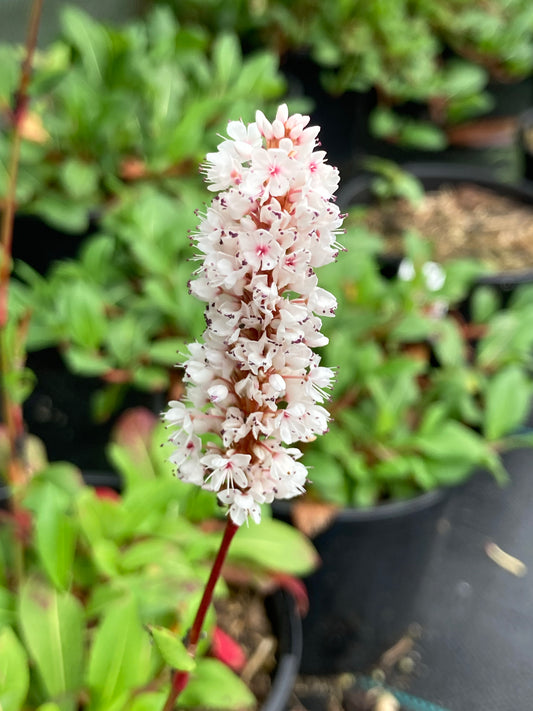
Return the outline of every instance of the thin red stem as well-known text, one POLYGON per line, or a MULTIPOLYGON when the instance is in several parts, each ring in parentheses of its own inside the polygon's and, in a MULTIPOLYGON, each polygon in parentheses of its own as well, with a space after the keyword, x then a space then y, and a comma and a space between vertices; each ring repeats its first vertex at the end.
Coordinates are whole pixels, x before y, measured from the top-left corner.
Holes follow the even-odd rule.
MULTIPOLYGON (((8 183, 5 198, 0 230, 0 366, 3 380, 0 394, 3 418, 7 428, 10 451, 10 457, 8 465, 8 480, 14 484, 25 480, 24 447, 24 429, 21 405, 11 397, 5 382, 10 369, 16 369, 19 365, 11 363, 7 332, 9 289, 11 270, 14 218, 16 203, 16 191, 23 127, 29 101, 29 86, 40 21, 43 0, 33 0, 26 41, 26 51, 12 113, 12 123, 13 129, 11 151, 8 170, 8 183)), ((23 337, 23 329, 19 329, 18 337, 23 337)))
MULTIPOLYGON (((219 578, 231 542, 239 527, 228 517, 222 540, 205 587, 194 621, 188 636, 187 649, 190 655, 194 658, 207 612, 212 600, 215 586, 219 578)), ((180 693, 184 690, 188 682, 189 676, 187 672, 175 670, 173 674, 170 692, 162 711, 172 711, 180 693)))

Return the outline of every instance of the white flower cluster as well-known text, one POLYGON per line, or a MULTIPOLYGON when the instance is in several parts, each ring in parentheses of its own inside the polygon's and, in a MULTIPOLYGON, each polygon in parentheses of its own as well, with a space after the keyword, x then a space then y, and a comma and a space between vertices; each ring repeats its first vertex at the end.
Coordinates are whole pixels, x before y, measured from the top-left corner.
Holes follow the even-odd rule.
POLYGON ((337 305, 334 296, 318 286, 314 269, 335 260, 340 248, 336 241, 343 219, 331 198, 339 182, 337 170, 325 163, 325 152, 316 150, 318 127, 306 127, 310 118, 297 114, 289 116, 287 106, 281 105, 272 124, 258 110, 255 123, 231 122, 228 127, 229 140, 222 141, 217 152, 208 154, 205 172, 210 190, 218 192, 202 220, 195 240, 203 261, 189 287, 193 295, 207 303, 205 315, 207 325, 202 342, 189 345, 189 356, 184 365, 187 403, 172 401, 164 418, 175 431, 170 437, 175 449, 169 460, 176 466, 178 478, 217 492, 219 500, 228 506, 231 519, 239 526, 250 517, 258 523, 261 503, 270 503, 276 498, 290 498, 302 492, 308 475, 295 442, 310 441, 327 430, 329 415, 323 404, 335 373, 322 365, 312 348, 326 344, 320 316, 333 316, 337 305))

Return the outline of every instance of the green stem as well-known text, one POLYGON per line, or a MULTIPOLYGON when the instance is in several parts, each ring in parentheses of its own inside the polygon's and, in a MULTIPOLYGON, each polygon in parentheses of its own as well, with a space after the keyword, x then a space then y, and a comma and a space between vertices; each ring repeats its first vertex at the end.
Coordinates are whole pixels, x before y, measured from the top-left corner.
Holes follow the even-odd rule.
MULTIPOLYGON (((211 603, 215 586, 219 578, 231 542, 239 527, 228 517, 223 536, 207 582, 192 626, 188 637, 187 648, 190 655, 194 657, 208 609, 211 603)), ((189 676, 188 672, 175 670, 173 674, 170 692, 162 711, 172 711, 180 693, 184 690, 188 682, 189 676)))

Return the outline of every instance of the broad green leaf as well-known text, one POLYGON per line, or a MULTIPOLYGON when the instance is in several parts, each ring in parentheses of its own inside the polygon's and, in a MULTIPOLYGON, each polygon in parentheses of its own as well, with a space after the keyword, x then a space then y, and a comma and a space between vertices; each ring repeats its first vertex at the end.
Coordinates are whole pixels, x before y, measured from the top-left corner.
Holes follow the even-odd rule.
POLYGON ((186 345, 185 339, 175 338, 166 339, 157 341, 152 345, 150 346, 149 355, 152 361, 165 365, 173 366, 177 363, 179 358, 177 353, 183 352, 186 345))
POLYGON ((198 660, 196 669, 192 674, 186 687, 180 696, 180 704, 186 708, 199 707, 214 709, 244 709, 253 707, 257 702, 254 696, 241 679, 224 664, 215 659, 204 658, 198 660))
POLYGON ((242 559, 250 563, 254 563, 269 570, 289 573, 295 575, 304 575, 310 573, 315 567, 317 560, 317 555, 315 549, 306 537, 293 527, 278 520, 265 518, 260 525, 251 525, 247 527, 241 527, 232 542, 229 552, 229 559, 237 560, 242 559))
POLYGON ((35 519, 36 548, 44 568, 53 584, 60 589, 66 589, 71 578, 77 535, 77 529, 72 517, 65 513, 61 498, 53 487, 45 487, 42 495, 43 499, 38 509, 35 519))
POLYGON ((148 692, 137 695, 131 702, 128 707, 128 711, 161 711, 168 695, 163 692, 148 692))
POLYGON ((52 226, 66 232, 77 233, 84 232, 89 227, 89 206, 78 201, 68 200, 62 195, 53 193, 49 190, 46 194, 31 202, 31 212, 38 215, 46 222, 52 226))
MULTIPOLYGON (((4 587, 0 587, 0 628, 6 625, 12 624, 16 618, 16 597, 11 591, 4 587)), ((0 561, 2 557, 2 555, 0 551, 0 561)))
MULTIPOLYGON (((347 488, 346 475, 341 465, 337 459, 329 453, 318 451, 311 449, 305 453, 304 460, 305 465, 309 467, 311 481, 313 489, 322 497, 327 501, 341 505, 346 504, 347 494, 347 488)), ((330 445, 335 438, 330 436, 334 433, 329 433, 328 438, 330 445)))
POLYGON ((74 372, 89 377, 102 375, 111 369, 111 362, 94 351, 86 350, 80 347, 72 345, 65 350, 63 355, 70 369, 74 372))
POLYGON ((62 711, 73 711, 77 708, 76 698, 81 686, 82 674, 84 621, 82 605, 72 594, 59 592, 35 578, 29 578, 22 586, 19 603, 19 622, 27 648, 46 692, 51 697, 61 699, 58 703, 62 711))
POLYGON ((99 173, 98 169, 94 166, 74 158, 71 158, 63 163, 59 172, 60 179, 67 194, 71 196, 74 200, 81 198, 88 197, 94 194, 97 189, 99 173))
POLYGON ((73 45, 79 51, 84 69, 90 82, 97 85, 102 81, 102 76, 109 52, 110 38, 105 28, 80 9, 73 6, 63 8, 61 15, 61 24, 64 35, 73 45))
POLYGON ((108 332, 109 328, 106 318, 104 296, 91 283, 78 281, 70 287, 65 298, 68 298, 67 308, 69 329, 72 340, 76 345, 87 348, 89 352, 97 349, 108 332))
POLYGON ((38 707, 37 711, 61 711, 61 708, 56 703, 52 702, 46 702, 46 703, 38 707))
POLYGON ((190 672, 194 670, 196 666, 195 660, 191 657, 182 641, 168 629, 161 627, 150 625, 148 627, 157 648, 163 659, 168 666, 179 671, 190 672))
POLYGON ((232 82, 239 73, 242 62, 242 56, 239 41, 235 35, 226 34, 219 37, 214 43, 212 56, 215 72, 215 81, 221 85, 226 86, 232 82))
POLYGON ((104 709, 110 707, 116 701, 122 698, 147 682, 150 674, 150 641, 141 623, 133 597, 126 595, 123 599, 109 607, 95 633, 90 653, 87 680, 91 696, 91 709, 104 709))
POLYGON ((532 389, 530 377, 518 366, 509 366, 492 377, 488 386, 484 414, 483 430, 485 435, 489 440, 494 441, 511 432, 525 421, 530 410, 532 389))
POLYGON ((21 711, 29 688, 29 670, 28 661, 24 647, 10 627, 5 627, 0 630, 0 711, 21 711))

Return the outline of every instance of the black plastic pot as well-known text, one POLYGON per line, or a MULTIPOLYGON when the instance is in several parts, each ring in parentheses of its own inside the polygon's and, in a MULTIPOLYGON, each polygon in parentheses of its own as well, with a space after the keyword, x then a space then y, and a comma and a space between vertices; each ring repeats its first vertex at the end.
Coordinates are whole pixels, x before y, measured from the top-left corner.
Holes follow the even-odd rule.
MULTIPOLYGON (((437 490, 409 500, 384 504, 368 509, 344 509, 339 511, 332 525, 312 540, 323 562, 318 570, 306 579, 310 606, 309 613, 303 620, 303 648, 301 670, 302 674, 326 674, 363 671, 377 662, 382 654, 402 637, 414 621, 410 615, 437 535, 437 525, 447 499, 445 491, 437 490)), ((286 517, 290 510, 290 505, 277 511, 281 517, 286 517)))
POLYGON ((148 393, 129 386, 120 407, 106 422, 97 422, 92 412, 90 403, 97 391, 104 387, 104 383, 100 378, 78 376, 68 370, 57 350, 51 348, 29 354, 27 364, 36 376, 36 385, 24 405, 24 417, 28 430, 44 442, 50 460, 68 460, 83 469, 106 470, 109 465, 105 453, 113 426, 122 411, 128 408, 142 406, 159 415, 165 405, 165 397, 161 392, 148 393))
POLYGON ((521 163, 522 174, 523 178, 529 181, 533 181, 533 107, 523 113, 519 118, 517 133, 517 140, 521 163))
POLYGON ((273 632, 279 642, 276 653, 276 667, 273 674, 271 688, 267 698, 261 707, 261 711, 283 711, 288 707, 291 694, 299 671, 302 652, 302 623, 293 596, 285 591, 281 590, 266 598, 265 603, 267 613, 271 622, 273 632))
MULTIPOLYGON (((533 206, 533 185, 526 182, 519 184, 503 183, 491 177, 486 170, 473 168, 469 166, 451 165, 440 163, 411 163, 402 167, 419 179, 426 191, 437 190, 445 185, 453 186, 465 183, 474 184, 522 204, 533 206)), ((474 289, 481 285, 491 285, 498 290, 502 298, 502 302, 504 306, 509 297, 519 285, 533 283, 533 268, 525 268, 524 270, 511 272, 505 271, 488 274, 477 279, 474 289)), ((370 205, 375 199, 372 189, 372 176, 364 173, 342 185, 337 198, 343 211, 355 206, 370 205)), ((386 264, 390 272, 398 262, 386 264)), ((469 310, 467 304, 464 309, 469 310)))

